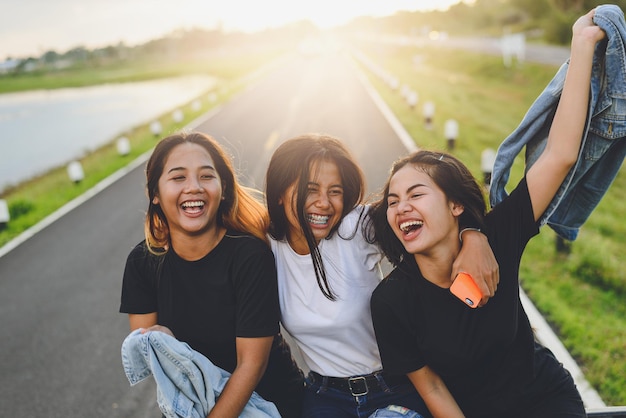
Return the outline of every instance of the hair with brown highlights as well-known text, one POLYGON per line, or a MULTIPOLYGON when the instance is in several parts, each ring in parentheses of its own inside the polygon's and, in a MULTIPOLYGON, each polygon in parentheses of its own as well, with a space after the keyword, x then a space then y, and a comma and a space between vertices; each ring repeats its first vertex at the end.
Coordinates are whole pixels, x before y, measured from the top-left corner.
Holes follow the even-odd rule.
POLYGON ((254 197, 255 191, 238 183, 231 160, 220 145, 212 137, 200 132, 181 132, 169 136, 161 140, 155 148, 146 165, 146 187, 149 201, 149 205, 145 220, 144 231, 147 244, 150 251, 158 254, 167 252, 170 245, 170 239, 168 222, 160 206, 153 203, 154 197, 158 195, 158 183, 164 169, 165 163, 172 150, 179 145, 187 143, 197 144, 205 149, 211 157, 222 184, 223 199, 220 204, 217 214, 217 224, 224 227, 238 231, 251 234, 267 242, 267 233, 269 226, 269 217, 266 209, 261 201, 254 197))

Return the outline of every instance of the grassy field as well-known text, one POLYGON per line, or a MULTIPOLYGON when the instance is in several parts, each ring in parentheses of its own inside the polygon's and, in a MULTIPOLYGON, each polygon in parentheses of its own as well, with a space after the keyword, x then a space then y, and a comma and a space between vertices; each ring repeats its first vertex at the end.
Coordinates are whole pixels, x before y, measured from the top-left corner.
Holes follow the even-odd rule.
MULTIPOLYGON (((556 251, 556 234, 547 226, 528 246, 522 265, 522 286, 551 325, 580 366, 588 380, 608 405, 626 405, 626 278, 624 258, 626 227, 623 217, 626 210, 626 173, 622 169, 607 194, 583 227, 569 254, 556 251)), ((370 80, 420 147, 445 150, 444 124, 447 119, 455 119, 459 126, 459 134, 453 153, 466 163, 477 177, 481 178, 481 152, 487 148, 496 150, 501 141, 515 129, 532 103, 556 73, 558 67, 525 63, 514 68, 504 68, 501 58, 462 52, 455 52, 409 47, 382 47, 372 44, 362 44, 358 47, 372 60, 398 79, 400 88, 396 90, 370 71, 370 80), (436 110, 432 129, 425 129, 421 108, 426 101, 434 102, 436 110), (418 106, 411 108, 400 93, 403 84, 419 94, 418 106)), ((507 189, 515 185, 523 173, 523 156, 518 156, 507 189)))
MULTIPOLYGON (((626 174, 622 169, 610 190, 583 228, 569 255, 555 252, 555 235, 547 226, 529 245, 523 263, 523 287, 560 336, 562 341, 579 363, 589 381, 608 405, 626 405, 626 305, 623 301, 626 290, 623 256, 626 224, 621 217, 626 211, 626 174)), ((480 179, 480 154, 486 148, 496 149, 499 144, 517 125, 532 102, 554 75, 557 68, 526 63, 522 66, 506 69, 499 58, 460 52, 452 54, 448 51, 360 44, 359 48, 405 84, 419 93, 419 106, 412 110, 398 92, 370 73, 372 83, 420 147, 445 149, 447 141, 443 137, 443 123, 450 118, 457 120, 460 130, 454 151, 480 179), (432 101, 436 107, 433 130, 425 129, 420 110, 425 101, 432 101)), ((69 183, 64 166, 39 178, 5 191, 1 197, 9 203, 12 221, 0 233, 0 246, 152 147, 156 141, 146 125, 125 134, 132 142, 132 153, 124 157, 119 156, 113 143, 82 160, 87 179, 78 184, 69 183)), ((277 51, 208 63, 178 66, 115 68, 58 74, 17 80, 0 77, 0 91, 35 88, 49 88, 187 74, 200 69, 221 79, 213 100, 207 100, 208 92, 201 94, 201 109, 184 108, 185 121, 175 124, 168 113, 160 118, 165 133, 178 129, 216 105, 226 100, 244 86, 240 78, 280 55, 277 51)), ((518 158, 511 174, 511 179, 520 179, 524 162, 518 158)))

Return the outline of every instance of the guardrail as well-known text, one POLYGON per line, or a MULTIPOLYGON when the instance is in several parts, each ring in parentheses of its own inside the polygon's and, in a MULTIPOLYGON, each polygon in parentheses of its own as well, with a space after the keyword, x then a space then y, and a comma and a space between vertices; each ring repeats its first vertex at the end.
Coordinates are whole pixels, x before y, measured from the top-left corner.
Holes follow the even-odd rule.
POLYGON ((619 406, 615 407, 587 408, 587 416, 590 418, 626 418, 626 406, 619 406))

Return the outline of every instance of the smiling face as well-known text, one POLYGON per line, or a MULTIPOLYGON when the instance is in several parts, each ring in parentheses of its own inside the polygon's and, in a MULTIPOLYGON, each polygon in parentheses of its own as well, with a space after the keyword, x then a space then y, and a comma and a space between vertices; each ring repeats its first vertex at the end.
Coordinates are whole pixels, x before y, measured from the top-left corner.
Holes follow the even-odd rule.
POLYGON ((463 207, 450 201, 444 193, 427 173, 411 164, 408 164, 396 172, 390 180, 387 201, 387 220, 394 233, 409 253, 414 254, 431 254, 438 249, 456 243, 458 231, 458 217, 463 211, 463 207))
MULTIPOLYGON (((340 222, 344 206, 344 193, 342 181, 338 168, 335 163, 328 161, 320 161, 313 164, 310 171, 311 175, 307 187, 307 194, 304 206, 304 211, 306 215, 306 223, 310 228, 317 243, 328 236, 335 226, 340 222)), ((281 200, 289 224, 287 238, 292 248, 299 254, 309 254, 309 249, 304 234, 300 225, 297 210, 297 198, 296 193, 297 183, 293 183, 283 194, 281 200)))
POLYGON ((206 149, 199 145, 192 143, 184 143, 176 146, 169 153, 158 181, 158 192, 152 202, 160 206, 168 222, 170 234, 173 241, 182 236, 196 236, 208 233, 216 228, 217 224, 216 217, 222 197, 222 187, 221 180, 215 168, 215 164, 206 149))

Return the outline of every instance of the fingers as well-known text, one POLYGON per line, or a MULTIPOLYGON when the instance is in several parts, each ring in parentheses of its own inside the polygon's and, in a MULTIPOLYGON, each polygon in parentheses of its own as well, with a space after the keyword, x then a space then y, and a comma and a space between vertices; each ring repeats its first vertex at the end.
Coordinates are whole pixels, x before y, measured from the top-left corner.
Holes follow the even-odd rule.
POLYGON ((497 264, 494 269, 489 273, 484 274, 481 281, 477 283, 482 292, 483 296, 478 306, 480 307, 484 306, 488 302, 491 297, 495 296, 497 288, 499 281, 499 269, 497 264))
POLYGON ((153 326, 146 328, 141 328, 140 330, 141 334, 144 334, 151 331, 155 331, 162 332, 171 336, 174 337, 174 335, 171 330, 167 327, 159 325, 153 325, 153 326))

